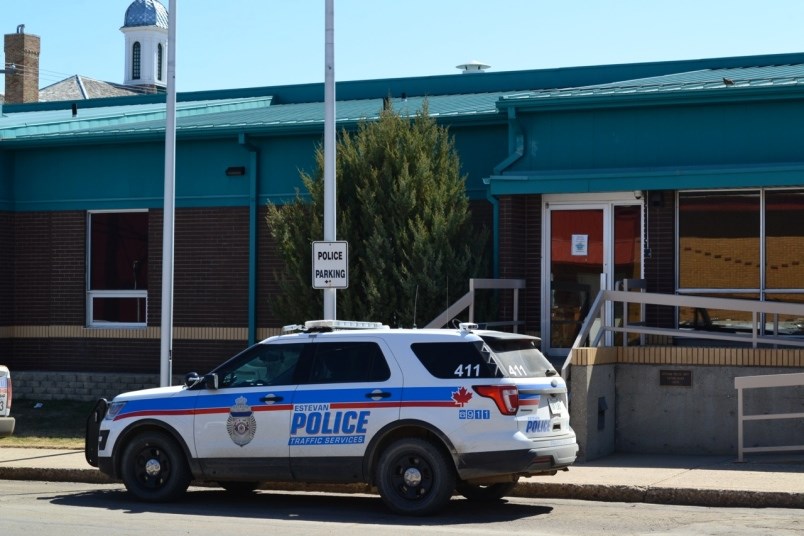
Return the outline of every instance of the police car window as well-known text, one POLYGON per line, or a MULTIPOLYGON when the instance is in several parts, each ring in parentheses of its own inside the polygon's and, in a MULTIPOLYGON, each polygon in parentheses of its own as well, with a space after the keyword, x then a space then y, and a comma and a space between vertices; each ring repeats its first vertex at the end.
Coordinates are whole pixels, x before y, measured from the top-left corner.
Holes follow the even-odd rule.
POLYGON ((502 376, 487 351, 484 357, 482 345, 478 346, 470 342, 444 342, 442 343, 415 343, 410 346, 412 350, 422 364, 434 377, 443 379, 454 378, 493 378, 502 376))
POLYGON ((323 342, 314 344, 315 352, 308 383, 340 383, 379 382, 388 380, 390 376, 390 370, 380 347, 375 342, 323 342))
POLYGON ((253 347, 237 358, 223 365, 217 370, 220 388, 230 388, 277 385, 285 385, 294 383, 294 374, 305 344, 283 344, 265 345, 261 344, 253 347))
POLYGON ((505 376, 512 377, 540 377, 556 375, 557 373, 551 363, 537 348, 537 341, 533 339, 523 338, 482 336, 483 340, 491 351, 496 362, 497 361, 505 376))

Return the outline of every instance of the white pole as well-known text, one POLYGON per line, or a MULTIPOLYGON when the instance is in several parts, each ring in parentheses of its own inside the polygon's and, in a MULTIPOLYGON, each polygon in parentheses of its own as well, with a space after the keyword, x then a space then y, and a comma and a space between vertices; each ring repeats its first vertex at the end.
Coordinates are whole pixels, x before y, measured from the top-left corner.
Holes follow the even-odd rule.
POLYGON ((170 0, 168 18, 168 46, 165 152, 164 185, 163 240, 162 275, 161 338, 160 365, 160 386, 165 387, 171 385, 172 374, 173 304, 174 254, 175 185, 176 95, 175 75, 176 61, 176 0, 170 0))
MULTIPOLYGON (((324 137, 324 241, 336 241, 336 185, 335 162, 335 88, 334 65, 334 0, 325 0, 326 13, 325 20, 325 114, 324 137)), ((324 289, 324 309, 323 313, 325 319, 336 319, 336 296, 337 289, 324 289)))

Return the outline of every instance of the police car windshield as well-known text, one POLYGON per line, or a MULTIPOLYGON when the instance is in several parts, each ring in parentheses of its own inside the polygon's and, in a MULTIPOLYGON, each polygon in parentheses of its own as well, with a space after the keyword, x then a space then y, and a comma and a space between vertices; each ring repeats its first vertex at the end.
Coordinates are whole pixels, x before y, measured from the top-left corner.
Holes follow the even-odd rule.
POLYGON ((539 377, 556 375, 557 373, 549 361, 537 348, 537 341, 529 338, 499 337, 480 335, 494 356, 504 374, 509 377, 539 377))

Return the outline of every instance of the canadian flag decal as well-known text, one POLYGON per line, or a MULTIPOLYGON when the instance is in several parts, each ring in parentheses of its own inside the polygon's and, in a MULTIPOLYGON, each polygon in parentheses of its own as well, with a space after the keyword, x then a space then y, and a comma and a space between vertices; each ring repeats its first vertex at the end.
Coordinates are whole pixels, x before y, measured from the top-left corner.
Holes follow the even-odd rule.
POLYGON ((472 392, 468 390, 463 386, 457 391, 452 393, 452 398, 459 407, 462 407, 471 400, 473 396, 472 392))

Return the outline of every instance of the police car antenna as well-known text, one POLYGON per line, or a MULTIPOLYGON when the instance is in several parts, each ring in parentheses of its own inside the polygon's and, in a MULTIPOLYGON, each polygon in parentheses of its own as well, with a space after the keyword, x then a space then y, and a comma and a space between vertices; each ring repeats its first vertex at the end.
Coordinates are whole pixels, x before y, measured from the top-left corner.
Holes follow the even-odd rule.
POLYGON ((419 286, 417 283, 416 287, 414 301, 413 323, 412 327, 414 328, 412 329, 417 329, 416 319, 417 313, 417 308, 418 294, 419 286))

